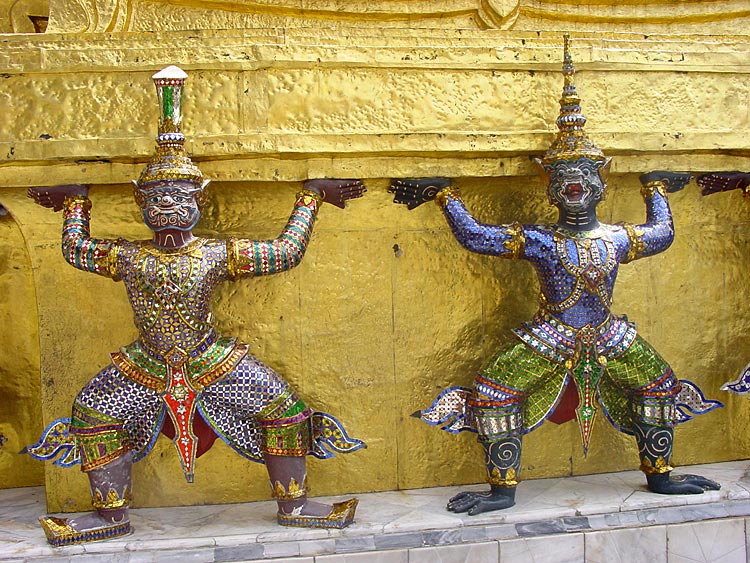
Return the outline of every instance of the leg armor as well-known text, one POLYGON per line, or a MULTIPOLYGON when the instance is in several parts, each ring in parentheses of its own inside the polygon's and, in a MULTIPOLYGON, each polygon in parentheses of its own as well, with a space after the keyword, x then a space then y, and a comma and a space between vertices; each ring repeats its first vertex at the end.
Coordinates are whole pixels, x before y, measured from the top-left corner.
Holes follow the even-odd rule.
POLYGON ((642 471, 647 475, 651 475, 668 473, 674 468, 670 466, 673 441, 673 428, 676 423, 676 412, 675 399, 680 387, 670 368, 662 377, 646 386, 634 390, 631 400, 633 427, 638 445, 642 471))
POLYGON ((482 443, 485 449, 485 461, 487 469, 489 483, 493 494, 499 494, 508 498, 513 501, 520 473, 522 442, 522 435, 509 437, 499 441, 482 443))
POLYGON ((74 405, 70 431, 76 437, 76 443, 80 453, 83 472, 88 472, 101 467, 122 456, 129 450, 128 443, 128 435, 122 422, 114 418, 98 412, 76 401, 74 405))
POLYGON ((71 519, 51 517, 40 518, 40 522, 50 544, 54 547, 107 539, 124 535, 131 531, 128 512, 132 491, 131 469, 132 457, 129 448, 129 441, 123 423, 114 418, 96 411, 77 400, 74 404, 70 430, 75 439, 82 463, 82 470, 88 474, 94 513, 71 519))
POLYGON ((468 401, 478 434, 478 441, 484 446, 488 480, 492 487, 515 488, 520 471, 521 436, 524 431, 524 410, 526 394, 509 388, 482 376, 478 376, 475 382, 473 395, 468 401))
POLYGON ((310 420, 313 412, 298 396, 294 391, 287 389, 257 414, 257 421, 262 430, 263 440, 261 447, 264 455, 287 456, 306 456, 311 449, 311 431, 310 420))
POLYGON ((638 421, 634 426, 635 435, 641 463, 640 469, 646 474, 648 480, 650 476, 668 474, 674 469, 670 464, 673 445, 673 428, 665 426, 655 426, 638 421))
POLYGON ((514 505, 515 492, 520 471, 521 447, 521 438, 524 431, 524 411, 526 394, 504 386, 497 382, 480 375, 475 381, 473 393, 468 403, 479 440, 485 451, 485 463, 490 491, 486 493, 462 492, 450 499, 446 508, 453 512, 466 512, 473 515, 488 511, 505 509, 514 505))
POLYGON ((653 384, 636 391, 634 397, 640 397, 640 401, 633 401, 633 429, 638 447, 641 464, 641 470, 645 473, 649 490, 662 494, 699 494, 707 490, 719 490, 720 484, 698 475, 690 474, 671 476, 672 469, 671 461, 674 439, 674 426, 676 422, 676 397, 680 387, 669 370, 668 374, 653 384))
POLYGON ((262 430, 263 438, 262 448, 271 483, 272 493, 278 504, 277 520, 280 525, 295 527, 330 528, 344 528, 353 522, 358 501, 353 499, 330 506, 307 502, 308 495, 306 466, 306 456, 312 448, 312 437, 311 424, 313 411, 292 391, 287 389, 258 414, 258 423, 262 430), (312 513, 305 513, 306 508, 312 513))

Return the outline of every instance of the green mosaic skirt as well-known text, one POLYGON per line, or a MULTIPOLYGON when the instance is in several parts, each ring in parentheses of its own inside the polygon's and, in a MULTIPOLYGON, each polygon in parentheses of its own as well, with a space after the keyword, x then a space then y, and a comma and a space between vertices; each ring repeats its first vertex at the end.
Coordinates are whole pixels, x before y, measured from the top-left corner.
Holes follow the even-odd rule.
MULTIPOLYGON (((552 412, 563 392, 568 371, 564 364, 554 362, 539 355, 522 342, 500 352, 481 373, 482 376, 518 394, 526 395, 526 399, 523 404, 525 433, 540 425, 552 412)), ((598 399, 607 417, 614 426, 623 432, 630 433, 633 423, 632 402, 638 401, 639 389, 646 388, 670 371, 669 364, 642 338, 638 335, 624 354, 614 358, 609 358, 598 385, 598 399)), ((673 420, 663 423, 673 424, 673 420)), ((484 400, 489 397, 476 397, 484 400)))

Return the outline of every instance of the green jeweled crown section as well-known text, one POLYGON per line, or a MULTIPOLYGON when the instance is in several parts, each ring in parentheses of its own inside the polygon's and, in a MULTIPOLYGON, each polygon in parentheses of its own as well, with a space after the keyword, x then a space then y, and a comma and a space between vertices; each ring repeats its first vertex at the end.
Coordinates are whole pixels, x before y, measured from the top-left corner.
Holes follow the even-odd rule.
POLYGON ((172 65, 154 74, 152 78, 156 87, 160 113, 159 120, 156 152, 142 172, 138 181, 139 187, 152 182, 171 180, 188 180, 199 186, 203 184, 204 178, 203 174, 187 155, 184 147, 185 137, 180 128, 182 119, 182 96, 188 75, 179 67, 172 65))

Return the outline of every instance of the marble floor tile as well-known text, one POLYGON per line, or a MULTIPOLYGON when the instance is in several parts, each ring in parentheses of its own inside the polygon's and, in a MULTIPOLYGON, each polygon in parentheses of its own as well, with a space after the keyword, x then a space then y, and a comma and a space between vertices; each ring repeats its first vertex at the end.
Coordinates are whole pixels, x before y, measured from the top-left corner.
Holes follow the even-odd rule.
POLYGON ((666 526, 654 526, 653 527, 590 532, 584 534, 585 550, 585 563, 653 563, 666 561, 667 553, 666 526))
MULTIPOLYGON (((85 554, 74 556, 70 558, 70 563, 141 563, 131 557, 133 554, 126 552, 121 552, 119 553, 111 553, 105 554, 101 553, 93 554, 85 554)), ((65 563, 67 559, 54 558, 50 563, 65 563)), ((142 562, 147 557, 142 557, 141 560, 142 562)), ((35 558, 34 563, 40 563, 35 558)))
POLYGON ((499 563, 499 554, 498 545, 495 541, 487 543, 469 544, 464 545, 420 548, 409 550, 409 563, 499 563))
POLYGON ((745 523, 744 519, 737 518, 717 521, 698 522, 686 524, 671 525, 667 527, 668 557, 668 563, 746 563, 745 532, 745 523))
POLYGON ((537 512, 542 516, 540 510, 543 506, 546 510, 566 508, 571 516, 575 515, 597 513, 614 503, 621 504, 633 493, 633 483, 628 480, 617 479, 611 478, 607 479, 600 475, 573 477, 562 480, 555 480, 539 490, 536 482, 524 483, 527 487, 519 486, 517 497, 520 507, 529 512, 537 512))
POLYGON ((464 520, 456 515, 442 508, 441 512, 422 510, 416 510, 403 514, 394 514, 391 520, 383 528, 384 532, 390 533, 399 532, 425 530, 437 530, 449 528, 459 528, 464 526, 464 520))
POLYGON ((500 542, 499 563, 581 563, 584 559, 584 539, 583 534, 572 534, 570 535, 558 535, 510 540, 500 542))
POLYGON ((335 553, 336 544, 334 539, 327 539, 323 540, 316 540, 302 541, 298 542, 299 550, 301 556, 316 555, 335 553))
POLYGON ((295 558, 287 558, 275 559, 271 562, 265 560, 239 561, 235 563, 316 563, 313 557, 297 557, 295 558))
POLYGON ((341 554, 320 556, 315 558, 315 563, 409 563, 409 556, 407 550, 395 550, 391 551, 370 553, 346 554, 341 554))
MULTIPOLYGON (((266 553, 266 548, 263 544, 251 543, 243 545, 238 545, 230 547, 216 547, 214 550, 214 557, 216 562, 224 562, 251 559, 265 558, 269 556, 266 553)), ((290 542, 294 546, 298 545, 294 542, 290 542)), ((295 555, 299 554, 297 548, 295 555)))
MULTIPOLYGON (((155 562, 162 563, 214 563, 214 553, 213 549, 204 548, 202 549, 191 549, 187 550, 177 549, 173 549, 162 550, 158 552, 140 550, 129 553, 129 557, 126 563, 151 563, 155 562)), ((98 557, 105 557, 105 554, 99 554, 98 557)))

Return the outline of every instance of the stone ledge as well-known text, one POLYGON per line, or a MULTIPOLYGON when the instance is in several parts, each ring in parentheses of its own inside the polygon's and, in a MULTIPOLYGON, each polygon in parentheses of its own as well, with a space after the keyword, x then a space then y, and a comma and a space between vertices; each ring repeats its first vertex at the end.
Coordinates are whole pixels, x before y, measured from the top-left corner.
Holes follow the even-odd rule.
MULTIPOLYGON (((517 546, 542 545, 517 542, 555 536, 554 545, 567 545, 561 536, 582 547, 584 542, 600 543, 601 533, 635 529, 651 530, 649 534, 665 538, 687 531, 701 541, 701 536, 690 524, 723 519, 725 528, 744 532, 744 517, 750 515, 750 480, 747 460, 683 468, 687 472, 702 474, 721 483, 723 490, 692 496, 663 496, 649 493, 643 485, 643 476, 639 471, 528 481, 520 485, 518 504, 510 510, 472 517, 445 512, 445 500, 462 488, 451 487, 366 494, 362 495, 356 523, 346 530, 314 530, 281 528, 275 524, 273 502, 179 508, 141 509, 132 510, 133 534, 107 542, 61 548, 49 548, 35 519, 43 513, 43 488, 0 490, 0 560, 40 562, 49 560, 104 561, 165 561, 224 562, 299 558, 303 561, 349 561, 349 556, 358 555, 351 561, 420 561, 434 550, 478 550, 501 555, 486 561, 505 561, 503 553, 515 552, 517 546)), ((483 485, 468 487, 481 491, 483 485)), ((736 551, 740 547, 726 544, 736 551)))
MULTIPOLYGON (((403 28, 380 29, 376 32, 355 27, 338 26, 324 29, 296 28, 118 33, 96 33, 72 36, 65 33, 26 34, 0 34, 0 79, 21 73, 69 72, 130 73, 158 68, 168 61, 178 60, 185 70, 218 70, 251 71, 277 67, 308 69, 345 68, 394 68, 420 70, 429 69, 559 71, 563 31, 525 31, 421 29, 403 28)), ((573 52, 577 70, 658 72, 747 73, 750 38, 745 35, 653 34, 582 31, 573 34, 573 52)))
MULTIPOLYGON (((552 137, 552 133, 539 131, 517 134, 473 134, 464 136, 435 133, 348 135, 343 145, 341 135, 284 135, 268 136, 264 147, 259 136, 227 135, 222 138, 201 137, 189 143, 192 157, 206 176, 217 182, 272 181, 298 181, 318 177, 355 177, 363 179, 422 176, 477 177, 539 176, 531 156, 541 156, 552 137), (336 153, 315 152, 316 144, 336 147, 336 153)), ((153 139, 141 137, 136 139, 23 141, 0 142, 0 165, 0 188, 43 185, 54 177, 54 183, 125 184, 138 177, 153 151, 153 139), (132 148, 128 158, 106 156, 125 146, 132 148)), ((646 170, 664 168, 666 158, 671 169, 699 173, 712 170, 746 170, 750 149, 746 146, 749 136, 742 132, 723 134, 718 132, 677 135, 658 132, 613 133, 595 132, 597 140, 607 155, 613 157, 612 174, 639 174, 646 170), (746 147, 737 151, 723 147, 746 147), (637 151, 629 150, 628 146, 639 146, 637 151), (716 139, 721 139, 722 147, 717 147, 716 139)))
MULTIPOLYGON (((541 155, 551 142, 561 86, 561 34, 464 30, 340 29, 261 29, 183 32, 87 34, 84 38, 67 34, 0 36, 0 94, 13 118, 0 126, 0 186, 35 186, 54 176, 57 182, 127 183, 153 153, 156 105, 149 75, 169 62, 179 61, 191 76, 185 104, 185 128, 189 152, 213 180, 296 181, 317 175, 369 177, 440 175, 480 177, 535 174, 527 155, 541 155)), ((750 149, 746 107, 736 103, 750 92, 750 37, 619 34, 586 32, 574 37, 573 50, 589 135, 607 155, 616 157, 614 173, 646 170, 645 158, 657 161, 656 167, 695 171, 694 160, 703 159, 706 170, 744 169, 750 149)))

